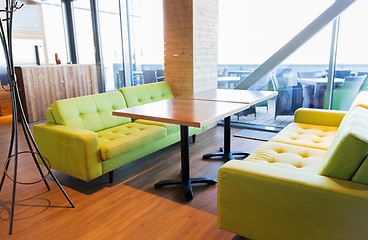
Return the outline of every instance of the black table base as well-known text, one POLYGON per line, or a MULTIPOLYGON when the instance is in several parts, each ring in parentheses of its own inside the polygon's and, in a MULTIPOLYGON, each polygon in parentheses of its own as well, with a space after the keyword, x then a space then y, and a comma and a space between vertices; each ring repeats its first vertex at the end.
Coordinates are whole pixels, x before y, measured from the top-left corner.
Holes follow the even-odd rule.
POLYGON ((206 154, 201 157, 204 159, 210 159, 214 157, 219 158, 217 157, 221 157, 227 161, 232 160, 233 160, 237 157, 234 156, 240 156, 238 157, 243 158, 248 157, 249 153, 237 151, 231 151, 231 123, 230 116, 229 116, 224 119, 224 147, 220 148, 220 152, 210 153, 206 154))
POLYGON ((202 183, 213 185, 217 184, 217 181, 213 179, 209 178, 191 178, 187 181, 183 181, 182 179, 164 180, 154 184, 154 188, 158 189, 159 188, 170 185, 177 185, 181 184, 183 188, 185 198, 189 201, 193 199, 193 193, 191 184, 202 183))
POLYGON ((193 195, 192 188, 191 184, 199 183, 203 183, 213 185, 214 185, 218 182, 216 180, 209 178, 190 178, 189 154, 189 133, 188 126, 181 126, 180 130, 181 134, 181 179, 165 180, 159 182, 153 185, 155 189, 170 185, 176 185, 181 184, 183 188, 185 198, 189 201, 193 199, 193 195))

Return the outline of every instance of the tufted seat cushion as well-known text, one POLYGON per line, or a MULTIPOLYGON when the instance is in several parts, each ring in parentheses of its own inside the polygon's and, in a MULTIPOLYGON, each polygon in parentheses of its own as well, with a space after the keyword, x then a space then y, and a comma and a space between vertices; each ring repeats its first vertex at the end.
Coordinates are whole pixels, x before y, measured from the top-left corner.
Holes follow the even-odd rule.
POLYGON ((158 82, 160 83, 155 83, 130 87, 119 89, 123 94, 125 98, 127 106, 130 107, 157 101, 166 99, 173 98, 173 95, 169 86, 166 82, 158 82))
POLYGON ((134 122, 143 124, 159 126, 166 128, 168 136, 172 134, 180 131, 180 126, 175 124, 172 124, 161 122, 146 120, 139 119, 134 122))
POLYGON ((131 151, 137 149, 138 152, 139 147, 143 146, 166 137, 167 136, 167 132, 165 128, 158 126, 141 124, 139 123, 128 123, 123 125, 97 132, 98 139, 100 150, 102 160, 108 160, 120 154, 131 151))
POLYGON ((316 174, 319 170, 321 164, 326 153, 326 151, 322 150, 304 147, 281 143, 275 142, 265 142, 242 161, 260 163, 282 168, 300 171, 310 173, 316 174))
POLYGON ((320 125, 316 125, 301 123, 291 123, 269 141, 278 142, 307 147, 324 150, 327 150, 336 134, 339 127, 326 126, 320 125))

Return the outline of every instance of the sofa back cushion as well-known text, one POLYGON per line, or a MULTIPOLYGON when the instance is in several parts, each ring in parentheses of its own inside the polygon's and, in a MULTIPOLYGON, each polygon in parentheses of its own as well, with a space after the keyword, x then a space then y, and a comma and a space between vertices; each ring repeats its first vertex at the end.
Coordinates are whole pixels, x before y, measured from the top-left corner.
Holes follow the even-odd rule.
POLYGON ((344 120, 344 123, 340 125, 340 127, 335 137, 327 151, 324 161, 321 165, 320 174, 322 175, 344 179, 351 180, 362 164, 368 152, 368 109, 360 106, 354 108, 344 120))
POLYGON ((112 115, 112 111, 126 108, 126 104, 123 95, 118 91, 107 93, 66 99, 54 102, 51 106, 52 113, 57 124, 60 124, 77 128, 84 129, 96 132, 112 127, 129 122, 131 122, 131 119, 112 115))
POLYGON ((157 101, 166 99, 173 98, 173 95, 169 86, 165 81, 162 82, 149 84, 123 88, 118 90, 123 93, 127 106, 130 107, 157 101))
POLYGON ((368 184, 368 155, 366 155, 366 156, 360 167, 358 169, 352 179, 352 181, 361 183, 368 184))

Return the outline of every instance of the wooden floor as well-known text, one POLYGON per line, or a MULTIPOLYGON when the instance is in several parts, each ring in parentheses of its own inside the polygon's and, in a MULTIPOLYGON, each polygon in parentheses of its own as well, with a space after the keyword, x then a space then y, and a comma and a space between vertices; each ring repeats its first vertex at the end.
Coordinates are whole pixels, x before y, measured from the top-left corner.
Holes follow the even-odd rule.
MULTIPOLYGON (((115 171, 115 178, 113 184, 108 183, 108 176, 102 176, 88 183, 55 171, 53 171, 74 203, 76 208, 71 208, 55 183, 48 176, 48 180, 52 191, 48 191, 42 182, 32 185, 17 185, 15 216, 13 235, 8 236, 9 218, 11 202, 12 182, 7 178, 0 194, 0 239, 35 239, 39 240, 48 239, 134 239, 188 239, 192 240, 199 239, 238 239, 234 234, 218 229, 216 212, 217 204, 216 200, 217 186, 202 185, 193 187, 194 199, 187 203, 180 188, 172 187, 157 190, 153 188, 153 184, 159 180, 174 178, 178 178, 180 169, 180 144, 175 144, 169 147, 138 160, 115 171)), ((223 127, 218 126, 198 135, 196 144, 190 144, 191 164, 191 177, 208 177, 217 178, 218 169, 223 165, 223 160, 201 160, 201 154, 218 151, 223 142, 223 127)), ((0 154, 1 162, 6 161, 11 129, 11 117, 0 117, 0 154)), ((20 181, 31 181, 39 176, 29 155, 20 159, 18 175, 20 181)), ((232 137, 232 150, 252 151, 263 142, 259 141, 232 137)), ((25 140, 21 136, 20 141, 20 149, 26 149, 25 140)), ((0 163, 0 171, 3 172, 4 166, 0 163)), ((232 133, 242 130, 233 128, 232 133)), ((12 172, 11 166, 8 172, 12 172)))

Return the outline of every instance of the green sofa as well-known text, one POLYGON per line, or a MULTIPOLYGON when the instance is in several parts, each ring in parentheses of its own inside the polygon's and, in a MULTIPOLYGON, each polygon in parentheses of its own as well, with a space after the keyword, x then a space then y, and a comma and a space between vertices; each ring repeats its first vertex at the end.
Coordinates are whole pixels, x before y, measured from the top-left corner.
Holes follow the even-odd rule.
MULTIPOLYGON (((47 111, 47 123, 40 124, 33 127, 34 137, 41 152, 50 162, 53 169, 85 181, 89 181, 109 172, 110 182, 113 178, 113 170, 168 146, 180 140, 180 127, 176 125, 144 120, 136 120, 112 115, 112 111, 174 97, 167 82, 156 83, 132 87, 123 88, 118 91, 62 100, 54 102, 47 111)), ((204 129, 190 128, 190 135, 194 135, 204 129)))
POLYGON ((262 144, 250 155, 242 161, 232 160, 223 165, 219 171, 218 184, 218 223, 220 228, 254 240, 259 239, 288 240, 313 239, 330 240, 343 239, 356 240, 367 239, 368 231, 368 91, 362 91, 358 95, 347 112, 343 111, 312 109, 298 109, 295 114, 294 122, 287 126, 268 142, 262 144))

